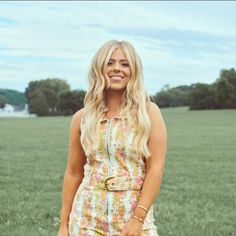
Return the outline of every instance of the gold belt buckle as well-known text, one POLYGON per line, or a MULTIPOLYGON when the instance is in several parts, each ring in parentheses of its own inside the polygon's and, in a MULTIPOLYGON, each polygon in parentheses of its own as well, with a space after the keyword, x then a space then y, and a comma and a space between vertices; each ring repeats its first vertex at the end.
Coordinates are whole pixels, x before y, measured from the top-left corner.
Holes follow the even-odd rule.
POLYGON ((105 187, 107 191, 112 191, 114 190, 109 189, 107 181, 117 176, 110 176, 106 178, 104 182, 105 187))

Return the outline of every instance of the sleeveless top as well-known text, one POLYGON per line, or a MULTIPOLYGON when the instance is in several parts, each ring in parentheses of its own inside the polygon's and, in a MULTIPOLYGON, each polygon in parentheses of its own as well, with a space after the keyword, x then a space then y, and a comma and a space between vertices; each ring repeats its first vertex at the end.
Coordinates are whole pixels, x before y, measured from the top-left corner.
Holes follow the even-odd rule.
POLYGON ((118 175, 134 177, 140 177, 139 181, 143 181, 145 177, 146 172, 145 165, 145 158, 139 153, 134 149, 133 139, 138 127, 138 123, 135 123, 132 127, 131 131, 128 130, 127 122, 127 117, 118 115, 108 120, 104 112, 102 119, 100 121, 100 131, 99 135, 100 141, 100 145, 98 149, 95 153, 87 158, 87 162, 84 167, 85 175, 92 173, 100 177, 114 176, 118 175))
MULTIPOLYGON (((121 231, 137 205, 141 190, 146 174, 145 158, 134 149, 133 139, 138 127, 137 121, 132 125, 132 129, 128 131, 127 121, 127 117, 118 115, 110 119, 107 118, 104 113, 100 122, 99 136, 100 140, 100 144, 98 149, 92 155, 88 156, 84 169, 84 177, 78 189, 74 199, 70 216, 70 229, 71 235, 75 235, 79 232, 79 228, 87 229, 91 229, 101 233, 101 235, 120 235, 121 231), (111 182, 108 188, 104 184, 111 176, 111 182)), ((153 214, 153 207, 151 207, 145 219, 143 230, 156 230, 153 214)))

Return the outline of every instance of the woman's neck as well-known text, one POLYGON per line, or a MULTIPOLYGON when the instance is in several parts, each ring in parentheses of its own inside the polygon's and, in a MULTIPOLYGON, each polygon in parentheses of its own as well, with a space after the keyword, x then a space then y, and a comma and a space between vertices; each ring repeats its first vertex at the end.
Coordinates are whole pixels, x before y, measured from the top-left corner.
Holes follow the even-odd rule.
POLYGON ((120 113, 122 102, 123 93, 125 93, 122 91, 107 91, 105 95, 106 102, 106 106, 107 106, 109 110, 108 109, 108 113, 112 115, 116 115, 120 113))

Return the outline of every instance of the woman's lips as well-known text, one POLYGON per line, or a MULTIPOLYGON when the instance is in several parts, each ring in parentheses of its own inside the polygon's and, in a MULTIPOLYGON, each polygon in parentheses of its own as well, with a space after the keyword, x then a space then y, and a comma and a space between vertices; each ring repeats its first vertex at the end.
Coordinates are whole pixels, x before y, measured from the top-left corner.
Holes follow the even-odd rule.
POLYGON ((113 80, 122 80, 124 78, 120 76, 111 76, 109 77, 113 80))

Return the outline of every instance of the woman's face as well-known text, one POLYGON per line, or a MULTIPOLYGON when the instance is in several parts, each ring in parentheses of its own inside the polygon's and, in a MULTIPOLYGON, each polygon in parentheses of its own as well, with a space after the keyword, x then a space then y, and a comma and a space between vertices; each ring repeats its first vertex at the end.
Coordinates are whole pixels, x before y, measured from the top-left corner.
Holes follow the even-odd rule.
POLYGON ((122 48, 117 48, 112 54, 110 59, 109 59, 108 63, 105 67, 105 72, 110 81, 110 85, 109 89, 114 90, 125 90, 130 79, 131 75, 131 71, 129 63, 122 48))

